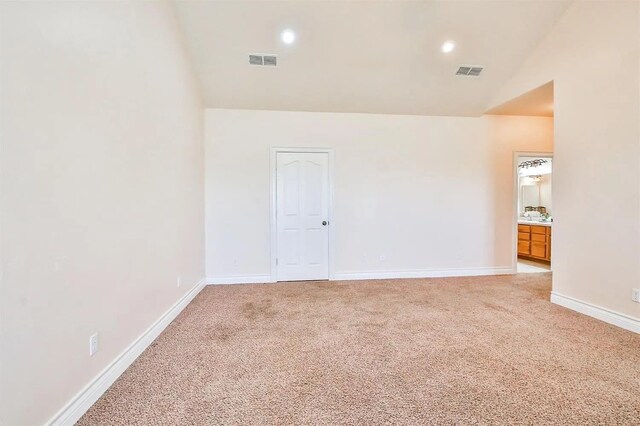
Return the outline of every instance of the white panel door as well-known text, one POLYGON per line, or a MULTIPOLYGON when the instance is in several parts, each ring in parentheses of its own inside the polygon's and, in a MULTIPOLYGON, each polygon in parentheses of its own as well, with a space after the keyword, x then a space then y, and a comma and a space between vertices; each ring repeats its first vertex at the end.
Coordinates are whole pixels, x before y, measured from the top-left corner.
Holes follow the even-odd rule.
POLYGON ((316 280, 329 279, 329 192, 328 153, 277 153, 276 177, 277 267, 277 281, 316 280))

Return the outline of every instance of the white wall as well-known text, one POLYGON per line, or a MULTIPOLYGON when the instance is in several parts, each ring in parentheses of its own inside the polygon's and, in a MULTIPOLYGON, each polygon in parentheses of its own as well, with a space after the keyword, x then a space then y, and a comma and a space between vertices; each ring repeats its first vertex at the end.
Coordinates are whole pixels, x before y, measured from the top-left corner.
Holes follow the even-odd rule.
POLYGON ((553 236, 554 292, 640 319, 640 304, 631 302, 631 288, 640 286, 640 98, 640 1, 579 1, 572 4, 545 39, 496 98, 493 104, 497 105, 553 79, 555 110, 555 146, 553 184, 554 227, 553 236))
POLYGON ((269 166, 270 146, 335 148, 335 201, 333 225, 336 231, 336 270, 338 278, 348 278, 360 273, 423 274, 428 270, 473 269, 500 272, 512 266, 513 151, 552 151, 553 120, 548 118, 486 116, 481 118, 469 118, 230 110, 208 109, 205 116, 206 186, 206 265, 208 278, 221 281, 244 277, 263 279, 270 274, 270 214, 269 210, 270 176, 269 166))
POLYGON ((165 2, 4 2, 0 3, 1 106, 1 150, 0 189, 2 270, 1 276, 0 425, 42 425, 204 276, 202 107, 171 10, 165 2), (100 333, 100 351, 91 358, 88 353, 89 335, 96 331, 100 333), (180 289, 176 284, 177 275, 183 280, 180 289))

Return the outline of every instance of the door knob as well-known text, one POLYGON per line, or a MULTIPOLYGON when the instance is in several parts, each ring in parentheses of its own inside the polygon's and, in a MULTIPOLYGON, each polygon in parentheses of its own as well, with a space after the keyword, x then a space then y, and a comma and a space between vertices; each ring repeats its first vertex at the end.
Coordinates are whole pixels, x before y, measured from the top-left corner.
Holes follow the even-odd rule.
POLYGON ((323 221, 322 224, 324 226, 325 226, 329 223, 327 221, 323 221))

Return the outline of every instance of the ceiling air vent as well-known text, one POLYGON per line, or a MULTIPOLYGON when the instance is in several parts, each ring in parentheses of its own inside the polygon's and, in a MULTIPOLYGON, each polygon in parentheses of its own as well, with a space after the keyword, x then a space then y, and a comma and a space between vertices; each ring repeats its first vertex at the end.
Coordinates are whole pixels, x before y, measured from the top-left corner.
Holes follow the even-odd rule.
POLYGON ((249 54, 249 64, 257 66, 277 66, 277 55, 273 54, 249 54))
POLYGON ((462 76, 479 77, 484 68, 483 66, 461 65, 458 69, 456 73, 457 76, 462 76))
POLYGON ((261 55, 251 55, 250 53, 249 58, 249 64, 252 65, 263 65, 263 56, 261 55))

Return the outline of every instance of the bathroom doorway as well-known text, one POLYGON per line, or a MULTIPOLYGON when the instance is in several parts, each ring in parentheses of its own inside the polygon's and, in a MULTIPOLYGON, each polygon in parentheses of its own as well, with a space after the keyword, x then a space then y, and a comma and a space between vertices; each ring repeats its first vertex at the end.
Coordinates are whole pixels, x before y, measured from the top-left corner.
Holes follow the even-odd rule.
POLYGON ((514 263, 517 273, 543 273, 552 271, 553 210, 552 195, 553 153, 517 152, 514 155, 514 212, 514 263))

